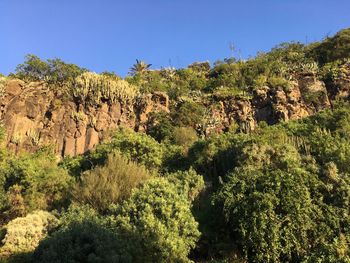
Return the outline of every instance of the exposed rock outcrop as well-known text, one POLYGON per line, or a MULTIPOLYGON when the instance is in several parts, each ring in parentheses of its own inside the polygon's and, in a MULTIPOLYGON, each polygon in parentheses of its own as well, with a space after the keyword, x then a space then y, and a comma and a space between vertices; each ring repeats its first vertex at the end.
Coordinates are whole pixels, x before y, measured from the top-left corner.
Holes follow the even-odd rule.
MULTIPOLYGON (((290 87, 273 87, 263 86, 253 91, 252 97, 244 96, 238 96, 229 98, 221 99, 216 98, 215 104, 212 100, 206 105, 210 110, 210 115, 208 124, 205 128, 205 134, 210 134, 219 132, 226 129, 235 123, 240 131, 247 132, 254 130, 259 122, 264 121, 269 124, 274 124, 279 122, 300 119, 312 115, 321 110, 330 108, 332 100, 339 98, 348 99, 350 95, 350 71, 343 70, 343 72, 348 72, 349 74, 344 74, 335 81, 327 84, 317 79, 316 76, 308 74, 300 75, 297 80, 290 83, 290 87)), ((350 69, 350 64, 347 68, 350 69)))
POLYGON ((31 83, 27 84, 19 80, 11 80, 6 84, 5 95, 0 102, 0 116, 7 130, 7 146, 15 150, 19 148, 31 151, 44 144, 50 144, 54 146, 56 152, 62 156, 74 156, 85 152, 92 149, 102 141, 109 137, 111 131, 119 126, 129 127, 138 130, 144 130, 147 120, 149 112, 164 111, 168 112, 169 99, 166 94, 159 92, 147 95, 138 99, 137 101, 127 101, 110 104, 106 102, 95 106, 88 106, 78 105, 72 101, 56 94, 50 90, 45 83, 41 82, 31 83))

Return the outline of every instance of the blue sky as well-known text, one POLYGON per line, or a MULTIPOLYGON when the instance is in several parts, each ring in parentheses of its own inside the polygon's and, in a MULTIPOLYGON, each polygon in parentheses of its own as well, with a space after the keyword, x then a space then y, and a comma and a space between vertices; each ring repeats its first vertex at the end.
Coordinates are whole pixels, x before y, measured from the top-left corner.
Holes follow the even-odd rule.
POLYGON ((303 43, 323 39, 327 34, 331 35, 343 28, 350 27, 350 0, 246 0, 242 1, 226 0, 113 0, 0 0, 0 72, 6 74, 13 72, 17 64, 22 63, 26 54, 34 54, 44 59, 58 57, 67 62, 73 63, 97 72, 108 70, 124 76, 137 58, 153 64, 153 68, 172 66, 177 67, 185 67, 192 62, 209 60, 211 62, 230 56, 229 44, 233 42, 243 58, 255 55, 257 51, 266 51, 281 42, 295 40, 303 43))

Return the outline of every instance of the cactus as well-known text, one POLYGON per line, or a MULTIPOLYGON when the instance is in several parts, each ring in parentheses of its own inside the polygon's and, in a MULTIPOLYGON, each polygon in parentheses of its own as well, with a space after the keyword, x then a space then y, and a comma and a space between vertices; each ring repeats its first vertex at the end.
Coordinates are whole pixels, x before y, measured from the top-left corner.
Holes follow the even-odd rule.
POLYGON ((4 96, 5 94, 5 86, 7 81, 6 77, 1 77, 0 75, 0 98, 4 96))
POLYGON ((308 63, 303 63, 301 64, 301 68, 302 72, 307 73, 311 73, 315 75, 318 72, 319 68, 317 63, 315 62, 312 62, 308 63))
POLYGON ((28 138, 29 138, 31 142, 34 146, 38 146, 40 141, 40 136, 38 132, 32 129, 28 130, 26 134, 28 138))
POLYGON ((114 103, 118 101, 131 100, 135 98, 138 93, 136 87, 128 83, 128 82, 117 77, 102 75, 92 72, 85 72, 76 78, 73 84, 73 88, 72 92, 74 97, 79 98, 81 101, 92 104, 98 104, 101 100, 105 100, 114 103))

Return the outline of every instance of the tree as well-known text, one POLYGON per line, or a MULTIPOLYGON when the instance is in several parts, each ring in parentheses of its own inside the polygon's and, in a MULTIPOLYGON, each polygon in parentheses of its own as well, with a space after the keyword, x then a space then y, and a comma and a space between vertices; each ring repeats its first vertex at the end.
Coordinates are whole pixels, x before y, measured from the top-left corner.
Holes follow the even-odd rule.
POLYGON ((47 83, 54 84, 63 85, 63 84, 73 80, 82 73, 87 71, 86 69, 78 67, 77 65, 66 63, 59 58, 51 59, 44 61, 34 55, 30 54, 25 57, 25 61, 23 64, 19 64, 16 68, 16 72, 15 76, 21 79, 28 81, 46 81, 47 83))
POLYGON ((25 61, 23 64, 19 64, 16 68, 16 74, 19 78, 31 81, 47 80, 49 76, 50 68, 50 66, 46 62, 41 60, 40 58, 34 55, 30 54, 26 56, 25 61))
POLYGON ((185 195, 180 194, 174 184, 169 183, 165 178, 157 178, 149 181, 140 188, 133 191, 130 199, 126 201, 115 211, 117 224, 123 233, 130 233, 133 239, 132 243, 135 245, 134 256, 135 254, 134 262, 189 262, 187 257, 190 251, 194 246, 199 237, 198 225, 191 213, 190 203, 185 195))
POLYGON ((130 74, 133 76, 139 75, 143 75, 148 71, 152 64, 148 64, 145 62, 141 60, 136 59, 136 63, 130 68, 130 74))
POLYGON ((243 156, 242 163, 231 172, 229 177, 216 196, 216 204, 221 207, 225 219, 230 230, 231 237, 235 239, 248 260, 254 262, 298 262, 307 258, 319 247, 332 240, 341 233, 345 233, 350 222, 348 218, 344 218, 342 214, 347 213, 350 194, 349 181, 344 177, 336 181, 330 181, 317 172, 317 167, 312 159, 303 159, 294 147, 287 145, 277 145, 273 147, 264 145, 256 145, 247 148, 248 158, 243 156), (334 188, 326 184, 338 184, 337 193, 334 192, 334 188), (325 192, 324 187, 330 189, 325 192))

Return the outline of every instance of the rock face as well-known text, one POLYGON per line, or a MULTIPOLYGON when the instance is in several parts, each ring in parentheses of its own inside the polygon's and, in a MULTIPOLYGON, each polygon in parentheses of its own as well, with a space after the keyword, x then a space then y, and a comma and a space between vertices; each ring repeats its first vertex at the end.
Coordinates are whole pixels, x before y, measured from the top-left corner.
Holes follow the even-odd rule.
POLYGON ((330 108, 332 100, 339 98, 350 99, 350 66, 349 64, 347 70, 343 69, 343 75, 335 81, 326 84, 312 75, 300 75, 296 81, 292 82, 290 87, 273 87, 263 86, 253 91, 252 97, 238 96, 230 98, 220 99, 216 99, 214 104, 212 100, 205 105, 210 109, 210 115, 208 124, 204 129, 206 135, 219 132, 229 128, 230 126, 236 125, 239 131, 248 132, 254 130, 259 122, 263 121, 269 124, 274 124, 279 122, 300 119, 312 115, 321 110, 330 108))
POLYGON ((104 103, 94 106, 87 106, 79 105, 56 94, 49 89, 45 83, 39 82, 26 84, 22 81, 18 80, 10 80, 5 87, 5 95, 0 102, 0 117, 7 131, 7 143, 8 147, 15 150, 22 149, 32 151, 36 149, 40 146, 49 144, 54 146, 56 152, 62 156, 74 156, 85 152, 92 149, 102 141, 109 137, 110 132, 120 126, 128 127, 138 130, 144 130, 145 128, 149 112, 168 111, 169 100, 167 95, 161 92, 150 94, 132 102, 128 101, 120 102, 113 104, 104 103))
MULTIPOLYGON (((74 156, 89 151, 102 141, 109 138, 111 131, 120 126, 128 127, 141 132, 146 131, 150 113, 160 111, 169 113, 169 100, 167 94, 160 92, 155 92, 144 96, 134 101, 122 101, 112 104, 102 101, 99 105, 91 106, 78 104, 60 94, 55 93, 43 82, 26 83, 20 80, 13 79, 8 81, 5 87, 5 95, 0 100, 0 119, 4 124, 7 131, 7 147, 14 150, 23 149, 32 151, 43 145, 52 144, 59 156, 74 156)), ((222 98, 212 98, 204 102, 207 110, 207 115, 200 128, 205 135, 222 132, 233 126, 240 131, 247 132, 254 130, 259 122, 264 121, 269 124, 298 119, 311 115, 322 109, 330 108, 332 100, 339 98, 349 98, 350 92, 350 74, 344 74, 341 78, 326 84, 311 75, 302 75, 287 88, 283 87, 273 87, 264 86, 254 90, 252 96, 237 96, 222 98)))

